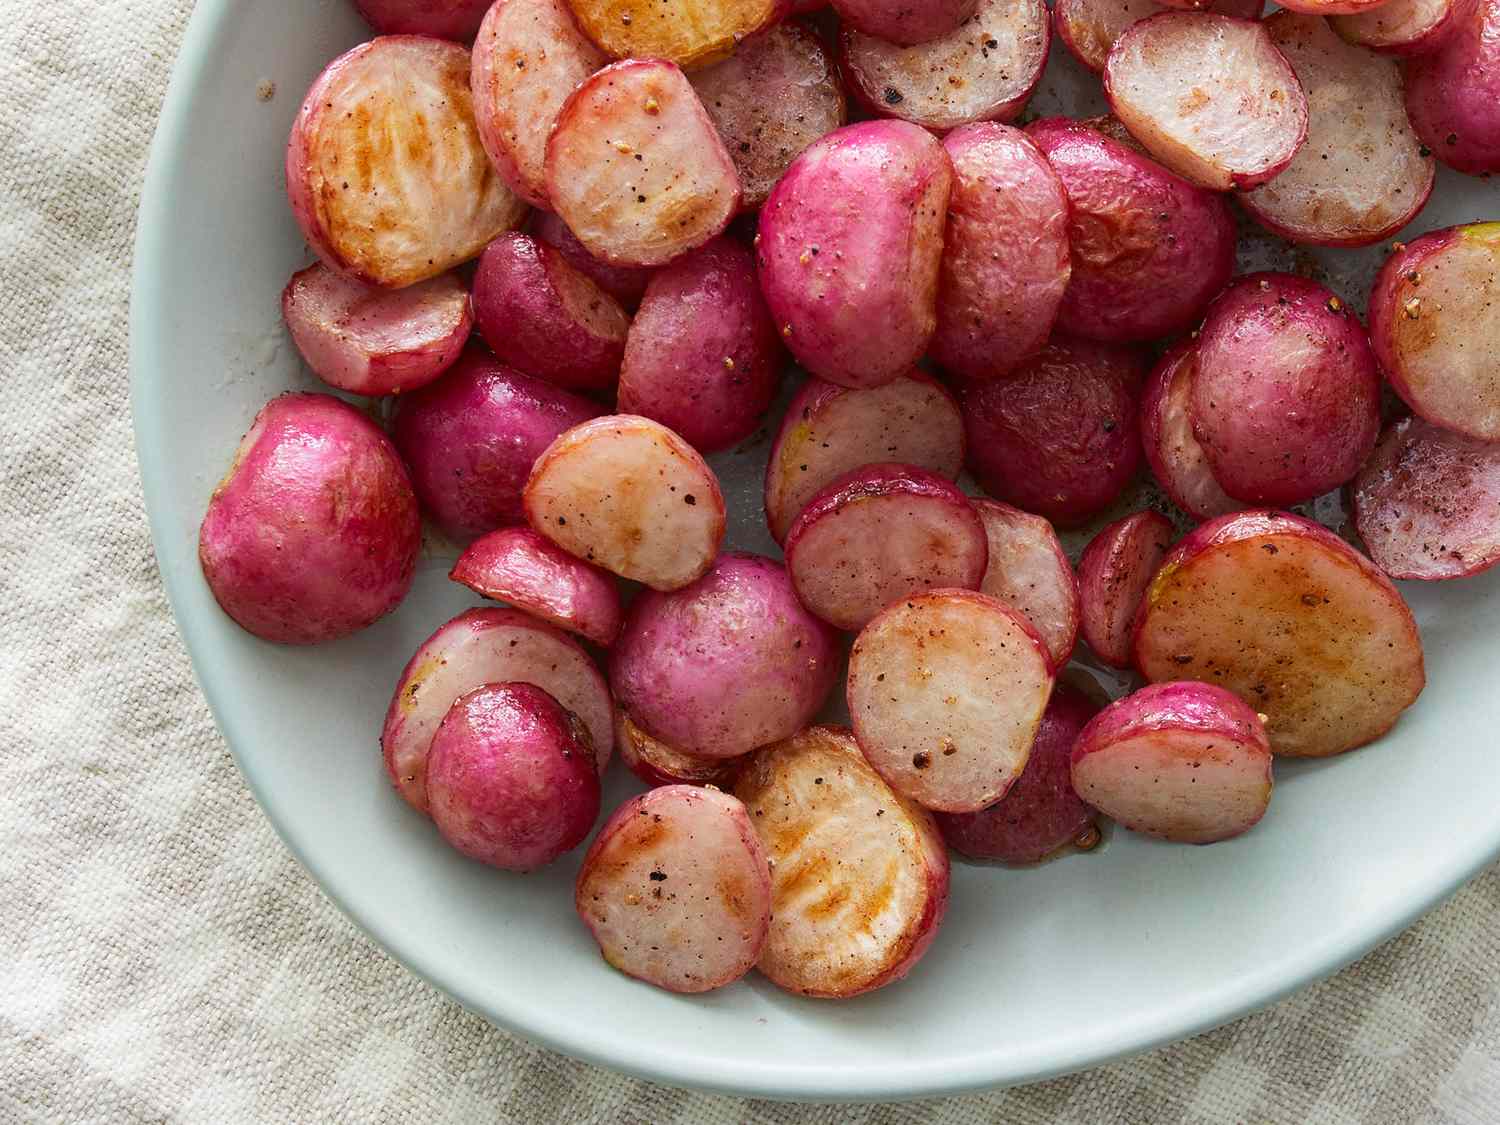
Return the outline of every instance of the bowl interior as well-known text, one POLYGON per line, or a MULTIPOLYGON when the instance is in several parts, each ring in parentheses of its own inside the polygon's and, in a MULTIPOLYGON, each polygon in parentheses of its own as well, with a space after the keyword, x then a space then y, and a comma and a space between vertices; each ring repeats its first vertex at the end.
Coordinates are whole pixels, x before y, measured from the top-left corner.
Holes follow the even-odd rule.
MULTIPOLYGON (((1277 765, 1278 792, 1264 823, 1246 837, 1206 849, 1169 846, 1115 832, 1097 852, 1019 871, 956 864, 951 915, 931 953, 907 982, 850 1002, 800 1001, 755 978, 702 998, 682 998, 635 983, 606 967, 571 908, 578 854, 526 878, 497 873, 458 857, 390 790, 378 759, 377 732, 393 683, 410 652, 440 623, 475 600, 446 578, 446 559, 424 558, 415 591, 398 613, 355 638, 313 650, 279 649, 245 635, 219 613, 196 567, 196 530, 209 494, 256 409, 281 389, 314 387, 280 327, 279 290, 308 256, 282 196, 281 149, 303 91, 327 60, 368 35, 345 0, 199 0, 160 127, 141 213, 132 315, 132 390, 139 451, 158 556, 174 608, 208 698, 248 780, 279 831, 333 898, 386 949, 469 1007, 538 1041, 587 1059, 671 1082, 776 1096, 885 1098, 936 1094, 1060 1073, 1221 1023, 1347 962, 1446 894, 1500 848, 1493 733, 1500 723, 1500 697, 1488 686, 1500 615, 1495 574, 1440 587, 1406 586, 1425 638, 1430 687, 1389 738, 1337 761, 1277 765)), ((734 513, 730 545, 770 552, 759 515, 764 441, 716 460, 734 513)), ((1098 112, 1096 86, 1058 50, 1033 106, 1039 112, 1098 112)), ((1485 184, 1445 173, 1418 230, 1483 217, 1485 184)), ((1362 303, 1381 249, 1322 257, 1335 287, 1362 303)), ((1286 248, 1251 235, 1244 250, 1246 267, 1292 264, 1286 248)), ((633 789, 615 770, 610 804, 633 789)))

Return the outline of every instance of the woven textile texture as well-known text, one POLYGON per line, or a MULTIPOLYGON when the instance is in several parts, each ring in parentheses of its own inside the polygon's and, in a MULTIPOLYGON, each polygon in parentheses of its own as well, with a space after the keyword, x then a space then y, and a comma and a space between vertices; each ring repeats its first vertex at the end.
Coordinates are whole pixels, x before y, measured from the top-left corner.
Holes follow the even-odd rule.
POLYGON ((533 1047, 491 1027, 407 974, 332 907, 282 847, 241 782, 197 688, 164 598, 147 533, 127 408, 127 295, 134 219, 149 140, 190 6, 189 0, 0 0, 0 355, 0 638, 0 1121, 691 1122, 1087 1123, 1500 1121, 1499 873, 1491 869, 1407 933, 1330 981, 1215 1033, 1117 1065, 1034 1087, 938 1102, 886 1106, 802 1107, 709 1096, 644 1084, 533 1047))

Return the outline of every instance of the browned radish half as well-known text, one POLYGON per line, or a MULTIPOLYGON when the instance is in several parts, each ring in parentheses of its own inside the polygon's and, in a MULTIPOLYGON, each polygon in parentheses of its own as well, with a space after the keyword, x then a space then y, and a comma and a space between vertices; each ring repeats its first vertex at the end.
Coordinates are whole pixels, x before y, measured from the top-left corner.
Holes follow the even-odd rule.
POLYGON ((564 0, 498 0, 485 16, 473 48, 471 87, 475 117, 483 147, 511 189, 535 206, 549 207, 545 170, 546 147, 549 134, 566 99, 581 82, 608 63, 609 58, 580 33, 564 0))
POLYGON ((487 598, 504 601, 605 647, 611 644, 619 632, 623 613, 616 583, 611 575, 570 555, 530 528, 504 528, 483 536, 463 551, 448 576, 487 598))
POLYGON ((1464 173, 1483 176, 1500 171, 1500 0, 1467 0, 1456 12, 1437 49, 1422 54, 1406 63, 1404 74, 1407 111, 1416 133, 1444 164, 1464 173))
POLYGON ((1216 190, 1253 187, 1272 179, 1290 163, 1307 136, 1308 102, 1292 68, 1260 23, 1209 13, 1166 12, 1134 24, 1118 39, 1105 64, 1105 88, 1113 112, 1157 159, 1192 182, 1216 190))
POLYGON ((724 500, 713 471, 690 445, 661 424, 632 415, 611 415, 577 426, 562 435, 536 459, 522 497, 528 523, 566 551, 616 574, 659 590, 673 590, 689 584, 710 569, 727 527, 724 500))
POLYGON ((1462 0, 1387 0, 1387 2, 1352 15, 1337 15, 1330 18, 1330 23, 1336 33, 1350 43, 1379 52, 1402 56, 1422 54, 1438 49, 1452 25, 1452 19, 1463 5, 1462 0))
POLYGON ((609 389, 618 378, 631 321, 621 306, 548 244, 523 233, 507 231, 485 249, 474 275, 472 301, 477 328, 500 362, 567 389, 581 391, 609 389))
POLYGON ((1281 10, 1264 21, 1271 38, 1292 64, 1309 100, 1308 139, 1289 166, 1272 181, 1238 197, 1250 214, 1268 229, 1295 242, 1335 246, 1363 246, 1386 239, 1413 219, 1431 196, 1437 163, 1412 130, 1404 108, 1401 77, 1395 61, 1371 58, 1368 51, 1342 41, 1323 18, 1281 10))
POLYGON ((473 39, 491 0, 354 0, 355 7, 375 31, 382 35, 404 34, 429 36, 466 42, 473 39))
POLYGON ((764 504, 769 530, 778 543, 783 542, 796 517, 817 492, 837 477, 863 465, 885 461, 915 465, 955 480, 963 466, 964 434, 958 403, 942 385, 918 369, 879 388, 853 389, 811 378, 788 406, 767 462, 764 504))
POLYGON ((962 590, 942 590, 905 598, 883 610, 859 635, 852 649, 847 687, 849 709, 860 746, 867 759, 895 790, 927 807, 948 812, 970 812, 985 808, 1003 796, 1023 770, 1054 680, 1046 644, 1021 614, 988 595, 962 590))
POLYGON ((658 0, 644 4, 636 0, 567 0, 584 32, 611 56, 622 59, 666 59, 686 69, 706 66, 729 56, 743 40, 781 20, 787 13, 786 0, 658 0))
POLYGON ((590 253, 615 265, 658 266, 720 234, 739 207, 740 188, 734 165, 693 88, 676 65, 657 59, 632 59, 604 68, 578 87, 563 106, 548 143, 546 161, 548 194, 554 209, 590 253))
POLYGON ((1244 19, 1259 19, 1264 8, 1264 0, 1218 0, 1210 4, 1185 3, 1162 5, 1149 0, 1056 0, 1053 11, 1057 33, 1069 49, 1084 65, 1097 72, 1103 70, 1109 51, 1124 31, 1138 21, 1174 7, 1206 10, 1244 19))
POLYGON ((904 375, 925 352, 935 328, 937 288, 953 168, 943 148, 928 132, 906 121, 864 121, 836 130, 801 153, 777 184, 759 215, 757 241, 760 282, 772 314, 795 358, 813 375, 850 387, 880 386, 904 375))
POLYGON ((535 211, 530 226, 531 233, 538 239, 554 247, 570 265, 586 276, 628 310, 633 310, 639 305, 654 269, 613 265, 595 257, 587 250, 561 219, 551 212, 535 211))
POLYGON ((817 34, 803 24, 788 21, 742 44, 730 58, 689 76, 736 166, 742 189, 742 205, 747 211, 758 208, 797 155, 818 139, 847 121, 846 102, 837 71, 817 34))
POLYGON ((978 0, 925 0, 921 3, 912 3, 907 0, 833 0, 833 7, 844 24, 866 34, 897 44, 912 45, 936 40, 952 33, 975 13, 978 0))
POLYGON ((516 609, 478 608, 465 611, 439 628, 415 653, 403 671, 385 718, 380 740, 386 767, 397 790, 416 810, 427 812, 426 775, 427 757, 434 733, 451 706, 460 696, 486 683, 525 682, 543 689, 587 726, 600 772, 607 764, 613 749, 613 708, 606 681, 582 647, 562 632, 516 609))
POLYGON ((1214 478, 1205 453, 1193 432, 1190 404, 1198 350, 1197 340, 1189 338, 1180 342, 1165 355, 1149 377, 1141 402, 1141 432, 1145 455, 1155 477, 1175 504, 1195 519, 1206 520, 1234 511, 1243 506, 1227 494, 1214 478))
POLYGON ((656 788, 625 803, 610 817, 585 856, 575 889, 575 906, 611 967, 674 993, 699 993, 721 987, 743 977, 761 956, 771 921, 772 891, 766 852, 741 801, 717 790, 680 785, 656 788))
POLYGON ((684 753, 653 737, 634 723, 623 710, 617 713, 616 746, 623 764, 642 781, 653 787, 682 784, 695 785, 710 785, 723 789, 731 786, 744 758, 712 759, 684 753))
POLYGON ((1381 364, 1394 389, 1418 415, 1442 427, 1485 441, 1500 441, 1500 221, 1433 231, 1400 248, 1388 259, 1377 278, 1370 300, 1370 337, 1381 364))
POLYGON ((1157 512, 1141 511, 1107 525, 1090 541, 1080 559, 1078 573, 1082 635, 1095 654, 1106 663, 1121 669, 1131 665, 1134 620, 1143 596, 1173 540, 1173 528, 1169 520, 1157 512))
POLYGON ((1373 447, 1379 432, 1380 370, 1363 325, 1343 301, 1321 285, 1290 274, 1263 273, 1239 279, 1212 303, 1200 334, 1190 404, 1193 427, 1217 482, 1232 496, 1251 504, 1289 505, 1310 500, 1351 480, 1373 447))
POLYGON ((1071 276, 1056 320, 1061 332, 1107 341, 1125 342, 1153 340, 1193 328, 1206 306, 1233 276, 1238 232, 1232 212, 1224 196, 1195 186, 1127 144, 1070 119, 1051 117, 1033 122, 1026 130, 1059 175, 1069 202, 1068 234, 1071 248, 1071 276))
POLYGON ((1356 528, 1375 562, 1392 578, 1434 580, 1466 577, 1481 572, 1500 562, 1500 446, 1449 432, 1417 418, 1405 418, 1388 430, 1354 482, 1354 509, 1356 528))
POLYGON ((800 601, 819 617, 840 629, 858 630, 893 600, 932 588, 977 588, 985 573, 988 546, 982 522, 966 496, 947 479, 914 466, 889 462, 862 467, 833 481, 812 499, 788 532, 785 549, 787 566, 800 601))
POLYGON ((1133 349, 1055 335, 1042 352, 1005 378, 973 382, 964 388, 962 403, 970 467, 986 492, 1021 509, 1046 516, 1059 526, 1076 526, 1112 504, 1135 474, 1141 457, 1137 421, 1139 385, 1145 374, 1145 357, 1133 349))
POLYGON ((487 683, 466 693, 450 707, 432 739, 427 764, 426 790, 430 815, 444 839, 465 856, 505 870, 531 872, 583 843, 600 812, 600 781, 590 737, 582 722, 545 691, 529 683, 487 683))
POLYGON ((331 266, 374 285, 397 289, 433 277, 477 255, 495 236, 518 225, 527 207, 495 174, 478 136, 469 88, 470 52, 459 44, 418 36, 389 36, 359 45, 329 64, 309 90, 295 120, 285 155, 286 186, 291 209, 309 245, 331 266))
POLYGON ((1274 752, 1294 756, 1330 756, 1361 746, 1383 735, 1415 700, 1425 684, 1422 644, 1412 614, 1392 583, 1375 565, 1321 525, 1286 513, 1258 510, 1227 515, 1198 527, 1174 547, 1149 587, 1138 614, 1134 642, 1136 667, 1153 683, 1193 678, 1230 689, 1264 716, 1274 752))
POLYGON ((1206 844, 1231 838, 1251 829, 1264 815, 1272 793, 1272 755, 1263 723, 1257 713, 1228 690, 1197 682, 1153 684, 1112 704, 1092 720, 1079 736, 1072 752, 1072 781, 1082 799, 1131 830, 1181 843, 1206 844))
POLYGON ((1088 837, 1098 838, 1094 826, 1095 813, 1078 797, 1071 782, 1070 760, 1076 738, 1100 708, 1080 690, 1060 680, 1048 702, 1023 772, 1003 798, 987 808, 973 813, 940 813, 935 817, 948 845, 970 858, 1014 864, 1036 863, 1073 842, 1087 843, 1088 837))
POLYGON ((841 37, 841 63, 852 92, 870 111, 942 131, 978 121, 1010 121, 1018 117, 1042 75, 1050 49, 1051 26, 1043 0, 980 0, 974 15, 948 35, 909 47, 862 33, 846 24, 841 37))
POLYGON ((1044 517, 1032 515, 997 501, 980 499, 972 502, 984 526, 988 545, 988 564, 978 590, 1001 601, 1022 614, 1044 640, 1054 669, 1066 664, 1075 647, 1080 621, 1079 582, 1051 524, 1044 517))
POLYGON ((1071 275, 1068 199, 1062 183, 1042 152, 1026 135, 1008 126, 987 122, 958 128, 943 143, 955 170, 940 270, 936 328, 930 348, 931 357, 949 372, 973 379, 1003 375, 1042 349, 1055 321, 1071 275))
POLYGON ((293 275, 282 295, 283 317, 297 349, 314 373, 327 384, 357 394, 376 396, 414 390, 434 380, 457 361, 472 330, 468 292, 461 278, 451 272, 398 291, 373 287, 342 274, 319 262, 293 275))
POLYGON ((865 761, 848 729, 818 726, 754 754, 736 783, 735 793, 744 803, 772 861, 772 926, 757 968, 772 982, 787 991, 813 997, 845 999, 904 978, 932 944, 947 909, 950 874, 949 858, 931 814, 893 792, 865 761))

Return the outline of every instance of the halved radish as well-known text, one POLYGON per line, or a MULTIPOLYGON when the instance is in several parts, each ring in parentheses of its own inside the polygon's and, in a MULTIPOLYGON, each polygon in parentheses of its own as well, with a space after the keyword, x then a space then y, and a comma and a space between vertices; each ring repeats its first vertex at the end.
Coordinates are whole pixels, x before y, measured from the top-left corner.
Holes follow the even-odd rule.
POLYGON ((962 407, 967 438, 969 466, 986 492, 1024 510, 1043 515, 1062 526, 1075 526, 1112 504, 1133 477, 1141 459, 1136 409, 1140 383, 1145 371, 1145 357, 1133 349, 1055 335, 1044 350, 1007 377, 973 382, 963 389, 962 407))
POLYGON ((1209 301, 1227 284, 1234 270, 1237 234, 1233 215, 1224 197, 1193 185, 1125 143, 1076 121, 1049 117, 1032 123, 1026 130, 1059 175, 1069 202, 1068 236, 1071 248, 1071 276, 1056 318, 1062 332, 1113 342, 1146 341, 1193 328, 1209 301))
POLYGON ((722 236, 660 268, 653 277, 629 329, 616 397, 617 411, 650 417, 668 426, 704 454, 722 451, 752 436, 777 394, 785 365, 780 339, 761 294, 751 251, 733 238, 722 236))
POLYGON ((639 305, 650 278, 655 272, 652 268, 614 265, 593 256, 557 215, 547 211, 535 211, 529 229, 537 239, 554 247, 570 265, 586 276, 628 310, 633 310, 639 305))
POLYGON ((613 573, 659 590, 677 589, 694 581, 711 567, 727 527, 724 500, 713 471, 690 445, 664 426, 642 417, 612 414, 577 426, 562 435, 536 459, 522 497, 528 523, 562 548, 613 573))
POLYGON ((975 13, 978 0, 924 0, 920 3, 912 3, 908 0, 832 0, 834 8, 843 24, 892 43, 908 45, 924 43, 951 34, 975 13))
POLYGON ((793 993, 820 998, 846 998, 892 983, 907 975, 936 938, 948 904, 950 867, 946 849, 930 813, 896 794, 867 764, 848 729, 818 726, 752 756, 734 789, 745 803, 772 863, 772 925, 757 968, 776 985, 793 993))
POLYGON ((435 730, 454 702, 467 692, 487 683, 524 682, 540 687, 582 720, 590 736, 600 772, 607 764, 613 749, 613 707, 604 678, 584 649, 564 633, 516 609, 478 608, 465 611, 439 628, 421 645, 403 670, 386 715, 380 741, 387 770, 400 795, 418 811, 428 811, 426 788, 427 757, 435 730))
POLYGON ((846 23, 841 38, 842 70, 853 94, 873 112, 942 131, 978 121, 1010 121, 1018 117, 1042 76, 1050 48, 1051 26, 1043 0, 980 0, 974 15, 949 34, 909 47, 862 33, 846 23))
POLYGON ((550 694, 531 683, 487 683, 462 695, 446 713, 432 739, 427 759, 426 793, 430 815, 445 840, 465 856, 504 870, 526 872, 542 867, 581 844, 595 824, 600 810, 600 781, 590 736, 578 717, 563 708, 550 694))
POLYGON ((1240 196, 1240 202, 1256 220, 1275 233, 1296 242, 1336 246, 1363 246, 1385 239, 1411 221, 1426 204, 1434 185, 1436 162, 1413 132, 1404 107, 1401 75, 1394 61, 1371 58, 1368 51, 1340 40, 1324 19, 1282 10, 1264 21, 1270 36, 1295 69, 1309 101, 1308 137, 1290 165, 1269 183, 1240 196))
POLYGON ((1388 429, 1353 484, 1355 526, 1375 562, 1392 578, 1434 580, 1468 577, 1500 563, 1500 446, 1446 431, 1420 419, 1408 417, 1388 429))
POLYGON ((877 616, 859 635, 852 649, 847 686, 848 704, 858 742, 867 759, 895 790, 927 807, 950 812, 970 812, 985 808, 1004 795, 1024 768, 1053 683, 1052 665, 1044 641, 1019 612, 984 594, 962 590, 941 590, 901 599, 877 616))
POLYGON ((599 645, 609 646, 619 633, 623 611, 614 577, 573 557, 530 528, 505 528, 483 536, 462 553, 448 576, 487 598, 504 601, 558 626, 581 635, 599 645))
POLYGON ((910 374, 877 388, 853 389, 811 378, 788 406, 767 461, 764 504, 769 530, 778 543, 784 542, 793 521, 815 494, 837 477, 863 465, 885 461, 915 465, 955 480, 963 466, 964 440, 962 420, 957 402, 941 384, 916 368, 910 374))
POLYGON ((1143 595, 1154 577, 1173 540, 1173 528, 1169 520, 1157 512, 1141 511, 1105 526, 1089 543, 1079 561, 1078 576, 1082 634, 1094 653, 1107 664, 1126 669, 1131 663, 1134 621, 1143 595))
POLYGON ((1041 349, 1051 331, 1070 278, 1069 205, 1064 186, 1042 152, 1026 135, 1005 125, 982 123, 954 130, 943 142, 955 171, 940 269, 936 329, 929 349, 933 359, 951 373, 974 379, 1003 375, 1041 349))
POLYGON ((591 254, 617 265, 656 266, 664 263, 720 234, 739 207, 740 188, 734 165, 692 86, 676 65, 657 59, 632 59, 604 68, 580 85, 563 105, 548 143, 546 158, 547 189, 553 208, 591 254))
POLYGON ((1239 509, 1242 505, 1227 494, 1213 476, 1205 452, 1193 432, 1190 407, 1198 350, 1198 341, 1189 337, 1170 349, 1150 375, 1141 402, 1141 433, 1145 455, 1156 478, 1173 502, 1196 520, 1207 520, 1239 509))
POLYGON ((1189 3, 1159 4, 1149 0, 1056 0, 1053 11, 1057 33, 1069 49, 1084 65, 1097 72, 1102 71, 1110 50, 1123 32, 1136 22, 1174 7, 1206 10, 1244 19, 1259 19, 1264 8, 1264 0, 1216 0, 1210 4, 1189 3))
POLYGON ((977 588, 986 571, 987 545, 983 524, 967 497, 947 479, 912 465, 881 463, 863 467, 834 480, 809 502, 788 532, 785 551, 788 569, 800 600, 816 615, 839 629, 858 630, 892 601, 923 590, 948 587, 977 588))
POLYGON ((413 390, 434 380, 457 361, 472 330, 468 292, 461 278, 451 272, 395 292, 370 286, 317 263, 293 275, 282 294, 283 317, 298 351, 316 375, 329 385, 357 394, 377 396, 413 390))
POLYGON ((1226 687, 1264 715, 1274 752, 1294 756, 1328 756, 1361 746, 1385 734, 1426 683, 1421 642, 1412 614, 1389 579, 1371 562, 1322 526, 1289 514, 1260 510, 1232 514, 1205 524, 1184 538, 1170 553, 1148 589, 1137 618, 1134 643, 1136 667, 1152 682, 1194 679, 1226 687))
POLYGON ((1292 68, 1260 24, 1211 13, 1166 12, 1134 24, 1118 39, 1105 64, 1105 88, 1113 112, 1156 158, 1192 182, 1218 191, 1254 187, 1271 179, 1287 167, 1306 138, 1308 102, 1292 68))
POLYGON ((771 882, 766 853, 741 801, 716 790, 682 785, 656 788, 625 803, 610 817, 585 856, 574 893, 577 912, 596 940, 606 961, 621 972, 673 992, 700 993, 726 985, 744 976, 762 955, 771 921, 771 882))
POLYGON ((1454 16, 1463 6, 1462 0, 1387 0, 1387 2, 1357 14, 1332 16, 1329 21, 1334 31, 1348 42, 1379 52, 1402 56, 1422 54, 1438 49, 1451 27, 1454 16))
POLYGON ((1070 759, 1078 735, 1101 708, 1073 685, 1059 681, 1047 705, 1022 774, 1002 799, 977 813, 937 813, 936 820, 948 845, 968 857, 1014 864, 1035 863, 1076 841, 1098 838, 1093 811, 1078 797, 1071 782, 1070 759))
POLYGON ((610 685, 616 699, 646 732, 685 753, 723 761, 793 735, 819 713, 839 678, 840 650, 837 634, 799 603, 786 569, 776 560, 733 551, 720 556, 706 576, 679 591, 642 593, 631 605, 624 628, 610 658, 610 685))
POLYGON ((799 22, 784 23, 740 45, 731 58, 689 76, 735 165, 742 187, 742 207, 747 210, 759 208, 796 156, 819 138, 843 125, 847 119, 846 102, 837 71, 817 34, 799 22))
POLYGON ((1263 273, 1240 278, 1211 305, 1200 333, 1189 409, 1194 429, 1215 478, 1229 495, 1251 504, 1290 505, 1310 500, 1351 480, 1375 444, 1379 431, 1380 369, 1358 316, 1338 297, 1321 285, 1290 274, 1263 273))
POLYGON ((471 87, 476 124, 486 152, 512 190, 535 206, 549 207, 544 161, 548 136, 565 101, 578 85, 609 62, 609 58, 580 33, 564 0, 498 0, 485 16, 473 48, 471 87))
POLYGON ((355 7, 375 31, 382 35, 402 34, 431 36, 465 42, 473 39, 491 0, 354 0, 355 7))
POLYGON ((1272 793, 1272 753, 1259 715, 1229 691, 1199 682, 1153 684, 1112 704, 1092 720, 1079 737, 1072 752, 1072 778, 1075 789, 1084 800, 1130 830, 1180 843, 1207 844, 1231 838, 1251 829, 1264 815, 1272 793))
POLYGON ((1485 441, 1500 441, 1500 221, 1433 231, 1396 250, 1379 273, 1369 301, 1371 342, 1392 386, 1418 415, 1442 427, 1485 441))
POLYGON ((309 245, 331 266, 368 283, 397 289, 433 277, 477 255, 495 236, 518 225, 527 207, 495 174, 479 140, 469 87, 470 52, 459 44, 418 36, 389 36, 359 45, 330 63, 309 90, 293 125, 285 158, 286 187, 292 211, 309 245))
POLYGON ((568 0, 576 19, 586 34, 612 57, 624 59, 666 59, 686 69, 706 66, 729 56, 743 40, 779 21, 787 12, 786 0, 653 0, 648 4, 635 0, 568 0))
POLYGON ((471 345, 442 379, 398 399, 391 436, 410 472, 423 512, 449 537, 464 543, 495 528, 525 522, 521 493, 535 460, 564 431, 603 412, 597 403, 502 365, 479 344, 471 345))
POLYGON ((876 387, 906 374, 925 352, 935 328, 937 289, 953 167, 943 148, 926 130, 902 121, 865 121, 836 130, 801 153, 778 183, 760 213, 756 240, 760 281, 773 316, 795 358, 813 375, 850 387, 876 387))
POLYGON ((586 276, 571 266, 557 249, 524 233, 508 232, 486 247, 474 276, 472 303, 479 331, 498 359, 524 372, 571 390, 605 390, 614 384, 619 374, 631 321, 620 305, 586 276))
POLYGON ((1458 10, 1438 48, 1413 59, 1404 67, 1406 107, 1416 133, 1443 163, 1461 172, 1480 176, 1500 171, 1500 0, 1466 0, 1458 10))
POLYGON ((729 788, 745 758, 713 759, 684 753, 653 737, 634 723, 624 711, 620 709, 617 713, 616 732, 616 746, 623 764, 642 781, 653 787, 684 784, 691 785, 708 785, 723 789, 729 788))
POLYGON ((1020 612, 1045 641, 1054 669, 1066 664, 1075 647, 1080 621, 1079 582, 1051 524, 1044 517, 1032 515, 997 501, 980 499, 972 502, 984 526, 988 545, 988 564, 978 589, 1020 612))

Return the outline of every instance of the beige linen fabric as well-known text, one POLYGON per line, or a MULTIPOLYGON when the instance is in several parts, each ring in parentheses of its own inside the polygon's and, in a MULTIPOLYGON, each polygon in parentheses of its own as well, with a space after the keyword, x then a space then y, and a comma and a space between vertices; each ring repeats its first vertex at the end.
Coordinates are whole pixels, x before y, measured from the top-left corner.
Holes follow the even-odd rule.
POLYGON ((385 1122, 852 1122, 969 1125, 980 1122, 1500 1122, 1499 875, 1493 868, 1413 929, 1333 980, 1221 1031, 1111 1067, 1026 1089, 936 1102, 881 1106, 802 1107, 708 1096, 644 1084, 538 1049, 490 1027, 401 970, 332 907, 279 843, 240 779, 198 691, 164 599, 145 525, 127 409, 127 295, 135 206, 155 118, 190 7, 187 0, 0 0, 0 647, 0 1121, 385 1122))

